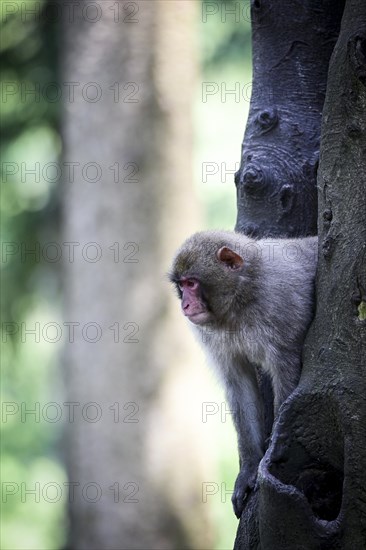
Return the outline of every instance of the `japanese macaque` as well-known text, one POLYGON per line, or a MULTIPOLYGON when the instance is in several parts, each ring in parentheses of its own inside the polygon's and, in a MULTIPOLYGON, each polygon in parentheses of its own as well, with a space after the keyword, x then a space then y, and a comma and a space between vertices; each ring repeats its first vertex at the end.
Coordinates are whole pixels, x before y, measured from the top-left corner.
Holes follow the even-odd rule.
POLYGON ((258 465, 265 452, 264 402, 260 395, 255 365, 269 375, 273 392, 273 413, 275 418, 280 406, 295 388, 299 380, 301 369, 301 355, 304 338, 313 315, 314 303, 314 283, 317 261, 317 236, 298 239, 267 239, 255 240, 238 233, 227 231, 208 231, 195 234, 187 240, 177 252, 169 276, 176 289, 181 302, 182 312, 190 322, 217 369, 226 391, 238 437, 240 470, 235 484, 232 500, 235 513, 239 519, 243 511, 246 498, 255 485, 258 465))

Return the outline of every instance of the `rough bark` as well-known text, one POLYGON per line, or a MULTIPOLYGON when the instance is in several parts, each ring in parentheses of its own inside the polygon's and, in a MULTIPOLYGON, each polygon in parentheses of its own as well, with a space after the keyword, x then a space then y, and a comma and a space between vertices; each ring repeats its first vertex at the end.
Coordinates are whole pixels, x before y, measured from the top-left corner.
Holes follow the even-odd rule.
POLYGON ((317 312, 305 345, 303 373, 298 388, 283 408, 274 428, 272 443, 260 466, 259 486, 240 522, 235 548, 242 549, 345 549, 366 548, 366 542, 366 354, 366 317, 365 313, 366 293, 366 7, 364 0, 347 0, 340 35, 331 59, 323 117, 319 174, 319 212, 318 219, 320 246, 317 282, 317 312))
POLYGON ((238 211, 236 229, 249 235, 282 235, 295 236, 316 234, 317 209, 316 176, 318 162, 321 116, 325 93, 329 59, 338 35, 344 0, 306 0, 302 2, 263 0, 252 0, 253 85, 249 116, 242 148, 241 166, 236 176, 238 211))
POLYGON ((184 413, 188 391, 178 377, 183 360, 187 361, 187 351, 178 335, 178 323, 169 308, 174 299, 165 276, 174 250, 194 225, 195 212, 192 206, 192 175, 190 171, 192 150, 191 95, 195 72, 195 46, 190 34, 194 28, 195 4, 190 2, 84 2, 75 3, 73 18, 66 17, 64 28, 64 81, 80 83, 75 92, 75 101, 66 102, 63 128, 64 162, 77 162, 74 181, 65 181, 63 241, 77 243, 74 262, 65 262, 65 321, 80 323, 75 329, 75 339, 67 344, 64 355, 65 382, 68 402, 79 403, 75 411, 75 420, 67 425, 65 447, 69 481, 78 484, 69 495, 70 531, 68 548, 74 550, 207 548, 213 546, 207 507, 201 501, 201 483, 205 472, 194 432, 187 424, 189 415, 184 413), (82 97, 81 90, 86 84, 95 82, 103 94, 98 101, 87 101, 96 91, 92 86, 82 97), (100 338, 93 342, 97 329, 80 334, 89 322, 100 327, 100 338), (89 162, 99 166, 101 177, 91 183, 97 169, 82 172, 89 162), (87 20, 97 15, 97 7, 103 14, 96 23, 87 20), (100 250, 99 261, 87 261, 100 250), (175 401, 182 413, 174 418, 175 401), (81 250, 89 243, 96 243, 88 249, 81 250))

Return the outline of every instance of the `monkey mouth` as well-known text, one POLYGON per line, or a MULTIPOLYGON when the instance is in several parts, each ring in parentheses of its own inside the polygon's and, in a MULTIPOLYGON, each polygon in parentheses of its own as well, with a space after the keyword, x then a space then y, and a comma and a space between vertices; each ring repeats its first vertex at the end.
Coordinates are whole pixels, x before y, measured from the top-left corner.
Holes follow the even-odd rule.
POLYGON ((190 314, 186 314, 187 319, 192 323, 198 325, 204 324, 209 321, 210 316, 208 312, 206 311, 200 311, 202 312, 197 312, 190 314))

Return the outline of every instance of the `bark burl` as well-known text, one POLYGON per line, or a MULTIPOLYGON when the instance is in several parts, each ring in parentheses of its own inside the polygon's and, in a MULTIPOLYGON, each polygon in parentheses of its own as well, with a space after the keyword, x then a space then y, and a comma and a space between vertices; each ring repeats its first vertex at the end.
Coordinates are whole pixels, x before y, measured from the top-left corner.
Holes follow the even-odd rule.
POLYGON ((329 59, 338 36, 344 0, 306 0, 301 2, 266 0, 252 0, 253 86, 249 116, 242 148, 241 166, 236 176, 238 207, 237 230, 252 236, 299 236, 316 234, 316 177, 318 162, 321 116, 324 100, 329 59))

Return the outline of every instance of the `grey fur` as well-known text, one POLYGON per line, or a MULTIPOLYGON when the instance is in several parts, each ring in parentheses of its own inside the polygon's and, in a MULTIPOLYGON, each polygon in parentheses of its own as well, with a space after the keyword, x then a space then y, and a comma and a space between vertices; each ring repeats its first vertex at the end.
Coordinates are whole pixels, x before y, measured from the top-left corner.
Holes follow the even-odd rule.
POLYGON ((193 326, 198 337, 211 358, 225 387, 238 435, 238 443, 241 469, 236 482, 233 497, 234 510, 237 516, 241 515, 246 494, 254 487, 258 464, 264 454, 265 442, 263 408, 253 365, 258 365, 271 377, 274 397, 274 415, 277 415, 279 407, 297 385, 301 370, 301 355, 304 338, 313 315, 314 299, 314 283, 317 261, 317 237, 297 239, 270 239, 254 240, 242 234, 226 231, 208 231, 195 234, 186 241, 176 255, 171 272, 171 280, 176 283, 183 276, 192 276, 201 282, 205 302, 212 315, 207 323, 193 326), (231 248, 245 260, 241 269, 232 270, 216 258, 217 251, 223 246, 231 248))

